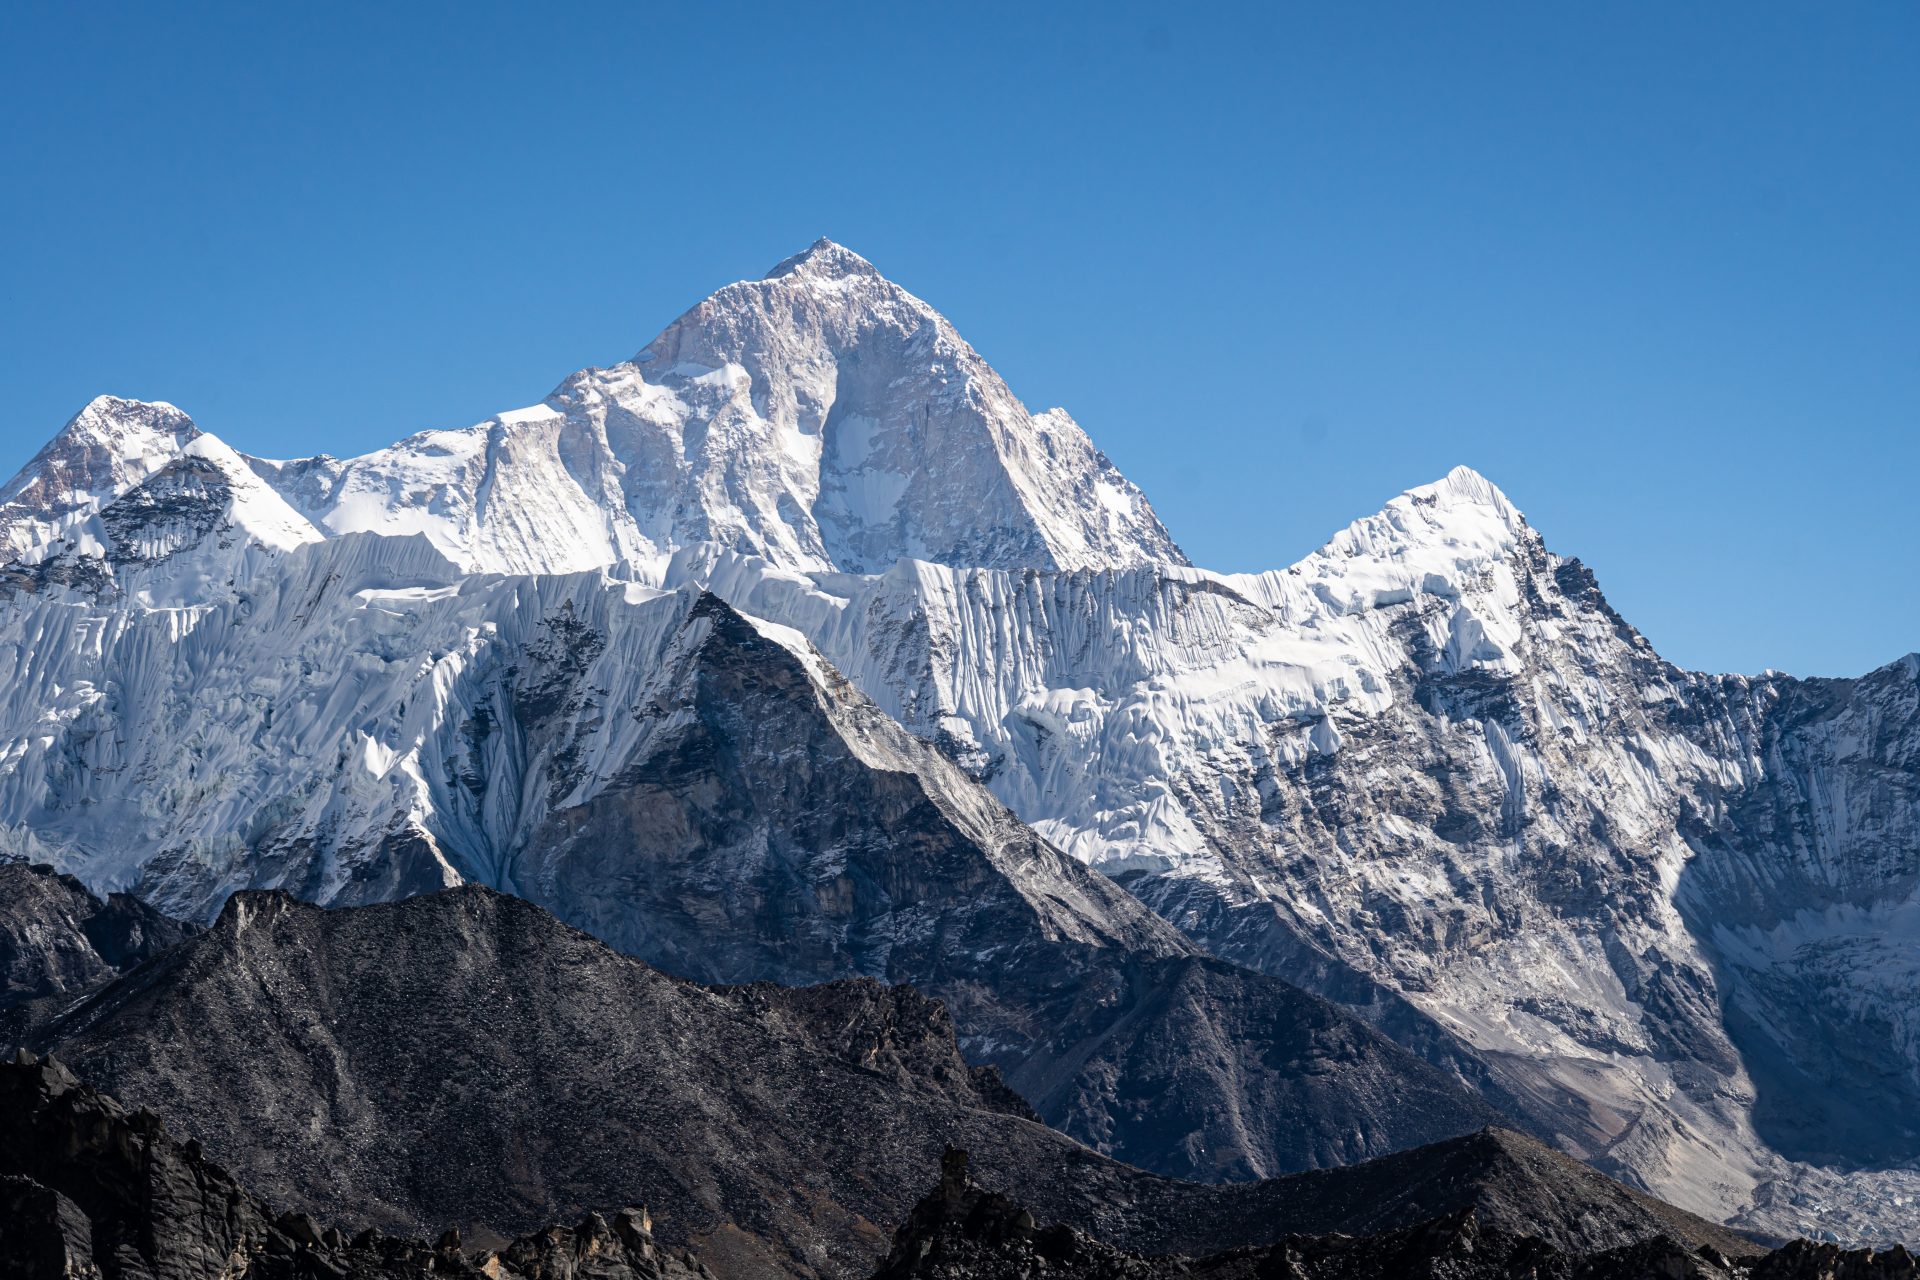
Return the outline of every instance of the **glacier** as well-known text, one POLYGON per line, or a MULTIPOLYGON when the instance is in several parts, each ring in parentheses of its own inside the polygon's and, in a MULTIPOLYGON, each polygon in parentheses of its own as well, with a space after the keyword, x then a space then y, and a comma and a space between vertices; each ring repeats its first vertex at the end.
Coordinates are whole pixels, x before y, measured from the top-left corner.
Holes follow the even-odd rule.
MULTIPOLYGON (((1395 498, 1293 566, 1263 574, 1215 574, 1190 566, 1147 502, 1062 410, 1031 413, 939 314, 843 247, 823 241, 758 279, 724 287, 619 367, 575 373, 540 404, 348 460, 243 458, 171 406, 102 398, 87 406, 0 494, 0 847, 197 917, 241 887, 285 887, 324 903, 365 902, 473 880, 531 894, 567 831, 641 755, 703 599, 723 600, 809 670, 824 699, 844 684, 937 752, 953 795, 976 783, 1053 847, 1112 878, 1208 952, 1323 993, 1477 1084, 1569 1150, 1684 1207, 1761 1231, 1878 1239, 1920 1231, 1920 1032, 1910 998, 1920 966, 1920 656, 1849 681, 1710 675, 1676 669, 1610 607, 1584 564, 1554 553, 1497 486, 1466 467, 1395 498)), ((1087 929, 1085 909, 1042 907, 1064 931, 1087 929)))

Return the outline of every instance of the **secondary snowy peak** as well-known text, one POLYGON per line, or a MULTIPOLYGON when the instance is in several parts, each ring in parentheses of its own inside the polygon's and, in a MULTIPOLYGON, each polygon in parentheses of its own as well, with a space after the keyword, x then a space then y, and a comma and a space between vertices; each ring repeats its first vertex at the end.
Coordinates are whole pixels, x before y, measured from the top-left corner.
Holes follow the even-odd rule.
POLYGON ((1450 592, 1454 582, 1508 556, 1526 540, 1538 541, 1521 513, 1493 483, 1473 469, 1460 465, 1436 482, 1406 491, 1373 515, 1357 520, 1332 538, 1325 546, 1286 572, 1324 584, 1329 595, 1343 590, 1356 608, 1395 601, 1376 598, 1385 595, 1403 598, 1407 591, 1450 592))
POLYGON ((878 572, 904 557, 960 566, 1065 569, 1186 562, 1146 500, 1062 410, 1032 414, 942 316, 846 248, 823 239, 760 279, 728 285, 683 315, 627 363, 572 375, 544 402, 461 431, 430 431, 363 458, 255 464, 262 475, 327 532, 421 533, 470 571, 574 571, 711 542, 788 569, 878 572))
POLYGON ((73 417, 0 491, 0 562, 29 559, 107 503, 170 464, 200 432, 188 416, 170 404, 99 396, 73 417))
POLYGON ((199 603, 257 571, 270 557, 321 538, 320 533, 255 474, 244 458, 171 405, 101 397, 90 404, 6 487, 0 518, 7 540, 0 552, 12 565, 8 586, 35 590, 58 585, 121 594, 148 604, 199 603))

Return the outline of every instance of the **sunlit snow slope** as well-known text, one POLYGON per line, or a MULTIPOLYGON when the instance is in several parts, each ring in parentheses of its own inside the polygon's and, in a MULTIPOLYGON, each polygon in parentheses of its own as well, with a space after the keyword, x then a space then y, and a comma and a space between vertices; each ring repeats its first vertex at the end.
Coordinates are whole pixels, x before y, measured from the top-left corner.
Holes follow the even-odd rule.
POLYGON ((956 565, 1061 568, 1183 560, 1141 493, 1111 465, 1063 410, 1032 415, 945 319, 848 250, 824 239, 759 280, 729 285, 683 316, 626 364, 571 375, 542 403, 463 430, 429 431, 367 457, 256 464, 293 502, 327 532, 422 533, 455 562, 471 571, 566 572, 711 541, 791 568, 875 571, 905 556, 956 565))
POLYGON ((1920 1233, 1920 926, 1920 658, 1844 682, 1695 675, 1670 666, 1607 604, 1585 566, 1552 553, 1498 488, 1467 468, 1400 496, 1290 569, 1223 576, 1189 568, 1145 501, 1061 411, 1031 415, 941 317, 845 249, 824 241, 759 280, 722 288, 621 367, 577 373, 540 405, 352 460, 245 461, 168 406, 96 400, 0 493, 0 844, 181 911, 204 912, 237 886, 284 885, 322 901, 362 901, 476 877, 505 887, 549 857, 673 712, 661 690, 706 591, 761 622, 830 691, 848 681, 1064 851, 1111 874, 1208 949, 1343 1000, 1596 1161, 1689 1208, 1767 1229, 1875 1237, 1920 1233))

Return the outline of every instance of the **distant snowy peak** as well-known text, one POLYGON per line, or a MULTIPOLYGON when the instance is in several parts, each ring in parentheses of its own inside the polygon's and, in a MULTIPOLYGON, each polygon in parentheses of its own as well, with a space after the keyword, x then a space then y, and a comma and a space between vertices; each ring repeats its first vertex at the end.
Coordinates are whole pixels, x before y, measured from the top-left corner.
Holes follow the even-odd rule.
POLYGON ((730 284, 684 314, 627 363, 571 375, 544 402, 463 430, 427 432, 363 458, 255 463, 257 471, 325 532, 420 533, 470 571, 569 572, 709 542, 791 569, 878 572, 905 557, 958 566, 1055 569, 1186 562, 1140 490, 1118 472, 1063 410, 1032 414, 942 316, 848 249, 823 239, 758 280, 730 284))
POLYGON ((244 458, 172 406, 103 397, 88 405, 5 489, 6 555, 15 567, 8 584, 30 588, 63 585, 118 592, 155 604, 195 603, 250 576, 272 556, 321 539, 321 533, 255 473, 244 458))
POLYGON ((1542 542, 1521 513, 1495 484, 1469 467, 1459 465, 1438 481, 1405 491, 1374 514, 1353 522, 1313 553, 1285 570, 1228 577, 1235 588, 1297 624, 1311 615, 1351 616, 1425 597, 1457 598, 1476 591, 1484 595, 1498 577, 1513 581, 1503 567, 1515 553, 1545 554, 1542 542))
POLYGON ((170 404, 99 396, 73 417, 0 491, 0 562, 30 559, 108 503, 171 463, 200 432, 188 416, 170 404))
POLYGON ((1413 488, 1391 500, 1381 511, 1351 523, 1299 567, 1310 570, 1356 560, 1454 569, 1503 557, 1534 535, 1524 516, 1495 484, 1468 466, 1457 466, 1437 482, 1413 488))

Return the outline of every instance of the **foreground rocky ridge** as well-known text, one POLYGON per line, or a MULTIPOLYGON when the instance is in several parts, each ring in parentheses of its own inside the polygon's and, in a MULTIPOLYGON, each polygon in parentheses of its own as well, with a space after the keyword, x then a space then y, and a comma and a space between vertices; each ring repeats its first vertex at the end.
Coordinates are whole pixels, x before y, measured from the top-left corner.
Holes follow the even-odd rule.
POLYGON ((435 1245, 364 1230, 352 1238, 301 1213, 278 1213, 206 1158, 196 1142, 176 1142, 158 1118, 146 1110, 131 1112, 82 1084, 60 1064, 26 1055, 0 1069, 0 1271, 29 1280, 422 1280, 429 1276, 471 1280, 708 1280, 711 1274, 690 1255, 656 1245, 645 1208, 624 1209, 611 1220, 592 1213, 575 1228, 551 1227, 476 1255, 463 1253, 457 1233, 446 1233, 435 1245))
POLYGON ((1354 1166, 1226 1187, 1165 1180, 1106 1158, 1041 1125, 992 1072, 966 1064, 942 1007, 910 990, 860 980, 794 990, 767 985, 707 988, 667 977, 560 924, 527 902, 474 887, 390 905, 323 911, 277 894, 240 894, 209 932, 103 988, 32 1032, 91 1082, 163 1114, 275 1202, 325 1220, 431 1236, 452 1222, 500 1237, 611 1204, 649 1203, 663 1244, 692 1247, 721 1275, 861 1275, 946 1144, 968 1145, 986 1174, 1049 1217, 1140 1252, 1194 1252, 1268 1241, 1287 1231, 1375 1231, 1467 1207, 1574 1248, 1603 1247, 1665 1233, 1737 1250, 1740 1238, 1618 1185, 1529 1139, 1494 1129, 1354 1166))
MULTIPOLYGON (((303 1213, 277 1212, 206 1157, 194 1141, 179 1142, 149 1110, 130 1111, 77 1080, 62 1064, 24 1054, 0 1069, 0 1251, 7 1273, 31 1280, 203 1280, 422 1280, 429 1276, 480 1280, 715 1280, 716 1273, 692 1253, 660 1244, 645 1207, 585 1216, 574 1228, 551 1226, 494 1248, 466 1247, 456 1231, 432 1244, 364 1229, 350 1236, 303 1213)), ((1281 1275, 1302 1280, 1348 1280, 1425 1275, 1471 1280, 1909 1280, 1917 1270, 1905 1250, 1853 1251, 1799 1241, 1766 1255, 1749 1247, 1729 1256, 1710 1243, 1685 1244, 1662 1235, 1584 1255, 1485 1221, 1485 1211, 1472 1207, 1374 1235, 1290 1233, 1275 1243, 1195 1256, 1122 1250, 1069 1226, 1041 1224, 1029 1210, 972 1182, 964 1152, 945 1150, 940 1183, 905 1215, 874 1280, 1006 1280, 1043 1274, 1073 1280, 1139 1280, 1191 1276, 1224 1280, 1281 1275)))
POLYGON ((1905 1248, 1849 1250, 1799 1239, 1767 1254, 1745 1249, 1730 1256, 1710 1244, 1691 1245, 1663 1236, 1596 1252, 1569 1252, 1537 1237, 1486 1224, 1480 1211, 1471 1207, 1415 1225, 1368 1235, 1292 1235, 1279 1243, 1200 1256, 1149 1256, 1118 1249, 1059 1224, 1042 1225, 1029 1210, 971 1180, 966 1152, 951 1149, 944 1155, 941 1180, 903 1222, 874 1280, 1014 1280, 1043 1275, 1061 1280, 1248 1280, 1278 1276, 1291 1280, 1399 1280, 1406 1277, 1484 1280, 1905 1280, 1920 1273, 1920 1266, 1905 1248))
MULTIPOLYGON (((548 1227, 494 1248, 465 1248, 458 1232, 445 1232, 434 1245, 366 1229, 350 1236, 303 1213, 278 1213, 210 1161, 193 1140, 178 1142, 149 1110, 130 1111, 78 1081, 62 1064, 23 1053, 0 1069, 0 1260, 8 1274, 36 1280, 138 1280, 153 1276, 192 1280, 407 1280, 431 1276, 496 1280, 716 1280, 697 1256, 659 1243, 645 1207, 585 1216, 576 1227, 548 1227)), ((1698 1264, 1726 1261, 1709 1245, 1686 1248, 1656 1237, 1568 1268, 1553 1245, 1481 1225, 1475 1209, 1371 1239, 1288 1237, 1283 1243, 1194 1260, 1129 1254, 1067 1227, 1044 1228, 1006 1197, 981 1192, 965 1175, 965 1155, 948 1148, 940 1186, 907 1214, 875 1278, 1016 1276, 1131 1277, 1196 1274, 1355 1277, 1416 1274, 1422 1262, 1449 1276, 1718 1277, 1730 1272, 1698 1264), (1631 1259, 1640 1269, 1610 1264, 1631 1259)), ((1877 1268, 1848 1268, 1854 1260, 1814 1249, 1811 1260, 1842 1263, 1825 1271, 1783 1268, 1763 1259, 1753 1275, 1783 1280, 1815 1275, 1865 1280, 1909 1275, 1884 1254, 1877 1268)))

